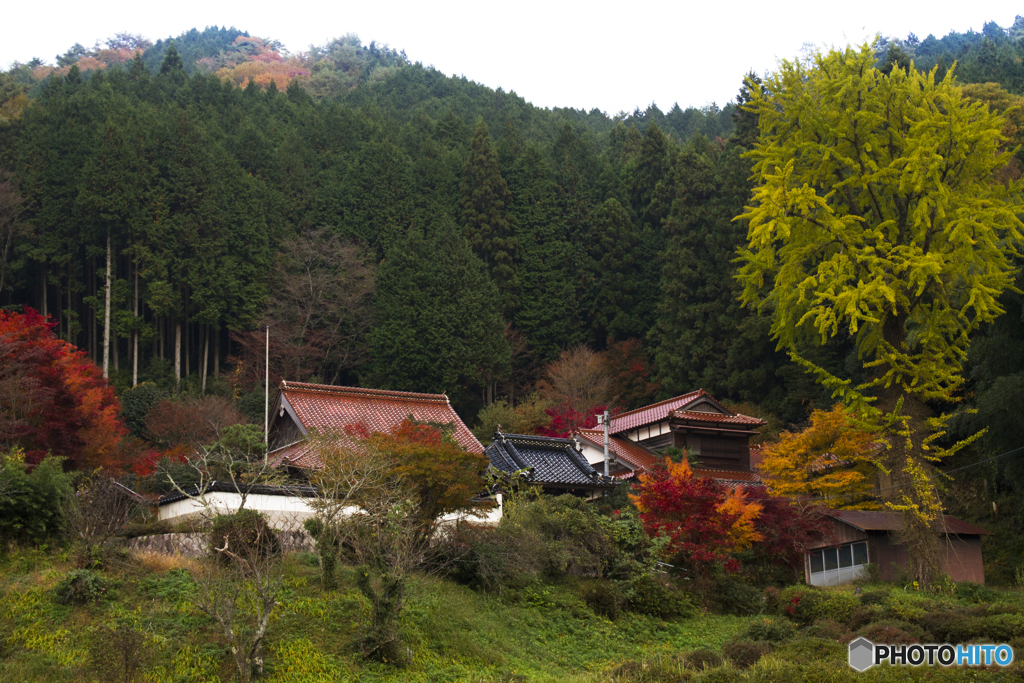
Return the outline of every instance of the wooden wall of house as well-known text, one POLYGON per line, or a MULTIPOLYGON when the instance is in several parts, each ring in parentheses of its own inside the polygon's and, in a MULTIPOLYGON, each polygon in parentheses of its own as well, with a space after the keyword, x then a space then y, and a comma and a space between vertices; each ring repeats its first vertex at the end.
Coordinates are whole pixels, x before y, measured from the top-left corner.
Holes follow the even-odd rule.
POLYGON ((287 412, 282 417, 280 414, 273 416, 269 437, 269 448, 271 450, 292 444, 302 439, 303 435, 299 427, 287 412))
POLYGON ((808 546, 809 551, 823 548, 840 546, 869 539, 869 534, 847 524, 834 519, 830 519, 830 535, 808 546))
POLYGON ((675 427, 673 433, 673 445, 679 448, 686 448, 693 452, 698 452, 701 465, 707 468, 737 471, 750 471, 749 437, 745 435, 711 434, 690 431, 684 427, 675 427))
MULTIPOLYGON (((943 536, 942 541, 943 555, 941 559, 942 569, 955 581, 967 581, 984 584, 984 572, 980 536, 943 536)), ((888 532, 870 532, 869 545, 869 561, 879 566, 879 575, 882 580, 895 582, 906 579, 910 572, 909 556, 904 545, 893 545, 893 540, 888 532)))

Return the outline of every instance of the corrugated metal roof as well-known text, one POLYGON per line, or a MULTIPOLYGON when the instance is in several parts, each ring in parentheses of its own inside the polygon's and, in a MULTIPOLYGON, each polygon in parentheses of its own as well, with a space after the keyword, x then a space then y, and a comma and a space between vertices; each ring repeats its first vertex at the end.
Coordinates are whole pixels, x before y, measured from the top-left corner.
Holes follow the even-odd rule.
POLYGON ((631 430, 644 425, 653 424, 667 419, 672 412, 689 404, 699 397, 708 395, 701 389, 690 393, 612 416, 610 424, 610 431, 617 434, 631 430))
POLYGON ((588 463, 573 439, 552 438, 528 435, 506 434, 498 432, 485 452, 494 468, 509 473, 530 468, 529 481, 543 485, 551 485, 568 488, 610 488, 614 486, 611 480, 603 477, 588 463))
POLYGON ((458 416, 444 394, 429 394, 292 382, 281 382, 281 392, 307 431, 363 426, 367 432, 389 432, 410 416, 421 422, 454 424, 454 438, 465 450, 482 454, 484 450, 482 445, 458 416))
MULTIPOLYGON (((644 470, 655 465, 659 459, 656 454, 624 437, 611 435, 609 439, 609 450, 619 459, 636 470, 644 470)), ((577 433, 598 448, 603 449, 604 437, 603 429, 580 429, 577 433)))
MULTIPOLYGON (((826 514, 862 531, 898 531, 903 529, 902 513, 891 511, 872 511, 830 510, 826 514)), ((943 533, 959 535, 993 535, 984 529, 949 515, 943 515, 943 533)))

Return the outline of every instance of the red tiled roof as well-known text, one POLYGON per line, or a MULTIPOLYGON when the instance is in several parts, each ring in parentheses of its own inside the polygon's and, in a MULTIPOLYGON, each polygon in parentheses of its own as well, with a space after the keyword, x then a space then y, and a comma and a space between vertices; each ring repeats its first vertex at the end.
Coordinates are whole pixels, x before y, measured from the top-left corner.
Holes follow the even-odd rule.
POLYGON ((444 394, 428 394, 291 382, 282 381, 281 386, 282 399, 286 399, 305 429, 309 431, 361 426, 370 432, 388 432, 411 415, 416 421, 454 424, 454 439, 467 451, 482 454, 484 450, 482 445, 461 420, 444 394))
POLYGON ((751 445, 749 449, 750 459, 750 468, 753 470, 757 470, 760 466, 763 459, 763 448, 759 445, 751 445))
POLYGON ((729 415, 725 414, 699 411, 694 411, 674 410, 671 415, 676 418, 695 421, 726 423, 733 424, 756 426, 765 424, 765 422, 757 418, 739 414, 733 414, 729 415))
POLYGON ((612 416, 610 424, 610 431, 617 434, 631 430, 641 426, 656 423, 667 419, 672 412, 692 402, 700 396, 708 395, 701 389, 690 393, 612 416))
POLYGON ((757 484, 761 482, 760 476, 755 472, 713 469, 698 467, 693 467, 692 470, 695 476, 705 476, 719 481, 742 482, 757 484))
MULTIPOLYGON (((862 531, 898 531, 903 529, 903 518, 901 513, 893 511, 865 511, 843 510, 829 510, 826 514, 862 531)), ((992 533, 982 528, 948 515, 943 515, 943 522, 944 533, 951 534, 974 535, 992 535, 992 533)))
MULTIPOLYGON (((609 450, 615 454, 617 458, 631 466, 635 470, 643 470, 651 467, 659 461, 658 457, 647 449, 624 437, 612 435, 609 440, 609 450)), ((579 429, 577 433, 598 447, 603 449, 603 429, 579 429)))

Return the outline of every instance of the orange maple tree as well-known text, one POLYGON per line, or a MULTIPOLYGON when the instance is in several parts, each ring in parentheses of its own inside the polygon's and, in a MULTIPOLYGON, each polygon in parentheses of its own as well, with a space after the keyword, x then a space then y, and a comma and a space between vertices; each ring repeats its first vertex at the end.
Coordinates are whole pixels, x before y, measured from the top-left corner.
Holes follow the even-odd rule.
POLYGON ((853 417, 842 405, 836 405, 829 411, 816 410, 811 415, 809 428, 795 433, 783 431, 778 441, 764 447, 760 469, 763 480, 773 495, 790 498, 805 498, 823 502, 829 507, 837 509, 873 509, 878 507, 877 501, 872 497, 873 475, 876 469, 873 459, 878 450, 877 435, 858 426, 853 417))
POLYGON ((24 448, 28 463, 37 463, 49 453, 67 458, 72 467, 83 469, 97 468, 120 469, 124 455, 120 446, 127 431, 120 419, 120 404, 98 367, 88 358, 87 354, 52 334, 53 324, 30 307, 23 313, 0 311, 0 442, 24 448))
POLYGON ((663 463, 639 476, 630 498, 639 511, 644 528, 651 537, 667 537, 666 556, 693 569, 698 577, 708 575, 714 566, 720 565, 728 572, 739 571, 739 562, 734 555, 762 539, 754 524, 762 508, 758 503, 747 500, 742 486, 730 488, 708 477, 695 476, 687 461, 676 463, 667 458, 663 463))

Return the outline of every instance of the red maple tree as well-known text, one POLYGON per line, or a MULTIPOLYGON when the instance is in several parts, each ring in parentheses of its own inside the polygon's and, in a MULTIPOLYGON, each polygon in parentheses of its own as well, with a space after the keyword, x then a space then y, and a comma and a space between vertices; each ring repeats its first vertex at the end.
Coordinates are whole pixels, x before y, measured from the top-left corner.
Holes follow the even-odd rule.
POLYGON ((0 442, 18 446, 26 450, 26 462, 37 463, 49 453, 67 458, 72 467, 122 469, 126 455, 120 444, 127 431, 120 419, 120 404, 98 367, 79 349, 55 336, 52 329, 54 325, 30 307, 23 313, 0 311, 0 442))
POLYGON ((728 573, 740 570, 735 553, 749 547, 761 538, 754 525, 762 506, 746 499, 740 487, 730 489, 710 478, 696 476, 686 462, 675 463, 667 459, 663 463, 641 475, 629 496, 640 512, 641 521, 649 536, 667 537, 666 556, 689 566, 698 577, 707 576, 715 565, 721 565, 728 573))

